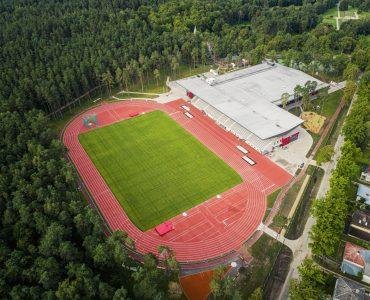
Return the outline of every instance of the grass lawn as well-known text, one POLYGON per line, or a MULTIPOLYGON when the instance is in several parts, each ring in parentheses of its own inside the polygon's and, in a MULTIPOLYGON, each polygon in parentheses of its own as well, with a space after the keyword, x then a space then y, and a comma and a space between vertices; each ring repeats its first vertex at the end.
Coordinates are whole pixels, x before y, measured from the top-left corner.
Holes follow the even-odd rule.
MULTIPOLYGON (((322 16, 323 18, 322 23, 330 24, 331 25, 335 27, 336 27, 336 21, 335 17, 339 16, 338 15, 338 11, 336 6, 326 11, 322 16)), ((350 5, 347 11, 340 11, 340 25, 344 22, 349 21, 341 18, 343 18, 347 16, 354 17, 355 17, 355 12, 357 12, 357 9, 352 7, 350 5)), ((358 13, 359 19, 361 19, 369 17, 370 13, 368 12, 360 12, 362 13, 358 13)))
POLYGON ((274 204, 277 197, 281 190, 281 188, 280 188, 275 191, 267 196, 267 209, 265 213, 263 221, 264 220, 265 220, 274 204))
POLYGON ((305 226, 310 213, 310 209, 312 202, 312 200, 316 198, 322 179, 324 175, 324 170, 318 167, 310 165, 308 168, 307 173, 311 176, 302 196, 295 212, 290 223, 285 236, 290 239, 296 239, 300 237, 303 232, 305 226))
POLYGON ((136 93, 121 93, 114 96, 116 97, 123 100, 125 99, 140 98, 152 99, 158 96, 156 96, 156 95, 136 93))
POLYGON ((295 107, 289 110, 290 113, 295 115, 295 116, 299 117, 302 112, 300 108, 299 107, 295 107))
MULTIPOLYGON (((341 112, 336 119, 332 125, 326 137, 323 141, 319 149, 329 144, 334 146, 342 128, 348 110, 348 106, 343 108, 341 112)), ((340 90, 328 95, 325 99, 322 106, 322 110, 321 114, 327 116, 328 118, 332 116, 337 108, 341 100, 343 93, 344 92, 340 90)), ((316 159, 319 151, 318 150, 313 158, 316 159)))
MULTIPOLYGON (((303 183, 304 179, 304 177, 302 177, 298 182, 294 184, 290 190, 287 193, 285 197, 282 202, 281 206, 280 206, 278 214, 284 216, 284 217, 288 217, 288 216, 296 198, 303 183)), ((271 224, 269 228, 275 228, 275 224, 271 224)))
POLYGON ((328 118, 332 116, 336 110, 339 104, 343 94, 343 90, 339 90, 327 95, 324 99, 319 99, 315 100, 315 103, 319 104, 321 106, 321 110, 316 112, 328 118))
POLYGON ((163 112, 155 111, 150 113, 88 132, 80 135, 79 139, 84 148, 130 218, 137 227, 144 231, 149 229, 178 214, 183 212, 208 199, 242 182, 242 180, 238 174, 195 138, 163 112))
POLYGON ((251 295, 256 288, 262 287, 273 266, 275 260, 282 245, 279 242, 265 234, 263 234, 258 240, 249 250, 250 253, 254 258, 251 264, 247 266, 246 275, 242 276, 243 280, 241 284, 241 288, 244 295, 251 295))
POLYGON ((335 17, 337 17, 338 13, 337 12, 337 7, 333 7, 327 11, 322 15, 323 17, 323 18, 322 22, 328 24, 329 24, 335 27, 336 26, 336 22, 335 17))

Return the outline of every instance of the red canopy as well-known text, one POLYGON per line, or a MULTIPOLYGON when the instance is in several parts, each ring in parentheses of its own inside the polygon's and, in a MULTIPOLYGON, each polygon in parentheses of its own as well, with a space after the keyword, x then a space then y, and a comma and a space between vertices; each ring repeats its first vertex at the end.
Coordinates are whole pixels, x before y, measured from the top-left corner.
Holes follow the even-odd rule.
POLYGON ((173 222, 167 221, 155 227, 155 229, 160 236, 161 236, 173 230, 174 228, 174 227, 172 223, 173 222))

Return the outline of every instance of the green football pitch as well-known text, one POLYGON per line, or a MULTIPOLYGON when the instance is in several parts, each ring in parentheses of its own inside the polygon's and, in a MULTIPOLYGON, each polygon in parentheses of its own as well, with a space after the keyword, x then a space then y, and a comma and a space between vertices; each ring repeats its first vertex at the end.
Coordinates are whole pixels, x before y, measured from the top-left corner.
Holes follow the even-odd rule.
POLYGON ((163 112, 156 111, 127 120, 126 120, 79 135, 80 142, 120 203, 129 217, 138 228, 144 231, 149 229, 242 182, 241 178, 237 173, 178 124, 163 112))

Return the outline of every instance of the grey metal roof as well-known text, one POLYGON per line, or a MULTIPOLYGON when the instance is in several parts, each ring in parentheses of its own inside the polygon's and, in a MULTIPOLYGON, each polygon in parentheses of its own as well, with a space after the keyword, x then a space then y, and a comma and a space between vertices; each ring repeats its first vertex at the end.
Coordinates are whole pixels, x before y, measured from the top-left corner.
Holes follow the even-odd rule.
POLYGON ((309 80, 318 82, 318 89, 326 86, 326 84, 300 71, 277 64, 273 65, 263 63, 255 66, 222 75, 216 75, 208 73, 175 81, 181 86, 220 111, 262 139, 266 139, 275 136, 280 135, 300 125, 304 121, 299 118, 291 114, 278 106, 282 94, 286 92, 292 95, 294 91, 294 87, 299 84, 303 85, 309 80))
POLYGON ((338 278, 336 282, 333 297, 334 300, 360 300, 365 299, 365 288, 353 281, 342 279, 344 278, 338 278))

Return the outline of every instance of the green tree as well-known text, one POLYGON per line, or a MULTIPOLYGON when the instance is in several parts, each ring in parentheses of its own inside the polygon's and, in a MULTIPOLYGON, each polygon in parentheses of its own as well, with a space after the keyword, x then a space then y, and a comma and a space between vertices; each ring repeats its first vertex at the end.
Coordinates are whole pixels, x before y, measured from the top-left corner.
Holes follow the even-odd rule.
POLYGON ((239 293, 237 288, 232 280, 230 276, 225 276, 226 271, 226 267, 225 266, 221 266, 217 268, 216 268, 214 272, 213 277, 210 283, 210 286, 213 297, 217 299, 225 299, 235 297, 236 299, 239 298, 239 293))
POLYGON ((320 166, 324 163, 331 161, 332 158, 334 154, 334 147, 331 145, 327 145, 319 149, 316 160, 318 166, 320 166))
POLYGON ((339 10, 342 11, 346 11, 348 10, 349 2, 346 0, 341 0, 339 3, 339 10))
POLYGON ((175 278, 177 277, 180 269, 179 265, 175 258, 175 254, 173 250, 169 247, 164 245, 160 245, 159 247, 158 245, 158 252, 164 263, 165 268, 166 272, 170 277, 175 278))
POLYGON ((291 280, 290 285, 289 291, 289 295, 293 300, 310 299, 327 299, 328 296, 325 291, 330 281, 330 277, 321 271, 319 267, 310 259, 305 259, 302 264, 302 265, 298 267, 300 278, 291 280))
POLYGON ((281 100, 282 106, 285 110, 285 108, 289 100, 290 95, 288 94, 290 93, 285 93, 287 92, 283 93, 281 96, 281 100))
POLYGON ((301 91, 302 95, 302 104, 303 110, 308 110, 309 108, 310 100, 310 96, 309 89, 306 87, 302 87, 301 91))
POLYGON ((179 62, 176 56, 173 56, 171 60, 171 68, 174 76, 176 76, 176 70, 177 70, 179 66, 179 62))
POLYGON ((111 73, 109 72, 111 71, 106 71, 108 72, 103 73, 101 77, 102 83, 107 86, 108 92, 110 95, 111 93, 111 88, 113 84, 113 77, 111 73))
POLYGON ((142 68, 138 68, 137 70, 137 74, 139 78, 141 86, 141 91, 144 91, 144 82, 143 84, 144 78, 144 70, 142 68))
POLYGON ((355 145, 347 139, 341 149, 342 154, 337 163, 336 169, 334 170, 330 179, 330 186, 329 190, 323 199, 314 199, 311 211, 312 215, 317 219, 310 233, 312 242, 311 244, 312 254, 320 256, 335 256, 339 246, 349 210, 348 200, 352 198, 352 183, 359 175, 360 169, 356 161, 362 152, 355 145))
POLYGON ((359 87, 357 94, 357 99, 353 103, 353 105, 349 115, 348 116, 343 127, 343 131, 345 138, 353 143, 357 146, 362 148, 366 147, 368 139, 368 133, 366 125, 368 118, 370 114, 370 105, 369 88, 370 84, 363 80, 362 80, 359 87))
POLYGON ((259 288, 255 289, 248 299, 249 300, 262 300, 263 298, 263 291, 261 287, 257 287, 259 288))
POLYGON ((350 103, 355 92, 357 87, 355 82, 350 80, 349 79, 346 83, 346 87, 344 88, 343 97, 344 100, 347 104, 350 103))
POLYGON ((302 97, 303 93, 303 87, 300 85, 296 85, 294 89, 294 98, 296 102, 302 97))
POLYGON ((123 288, 119 288, 121 289, 117 289, 114 294, 112 299, 115 300, 123 300, 127 299, 127 291, 123 288))
POLYGON ((213 296, 217 298, 222 296, 223 294, 222 281, 226 268, 222 266, 215 269, 212 279, 210 283, 211 293, 212 291, 213 296))
POLYGON ((278 214, 274 216, 273 221, 274 226, 282 228, 285 228, 287 224, 288 220, 288 218, 280 214, 278 214))
POLYGON ((158 82, 158 81, 160 77, 160 73, 158 69, 154 69, 153 73, 156 80, 157 87, 159 83, 158 82))
POLYGON ((143 265, 138 268, 138 271, 132 274, 134 281, 134 289, 135 297, 142 299, 159 299, 164 298, 166 292, 168 287, 164 276, 162 272, 157 267, 157 261, 156 257, 152 254, 147 254, 144 258, 143 265))
POLYGON ((343 73, 343 77, 348 81, 353 81, 357 80, 358 77, 360 73, 360 70, 358 66, 352 63, 349 63, 345 69, 343 73))

